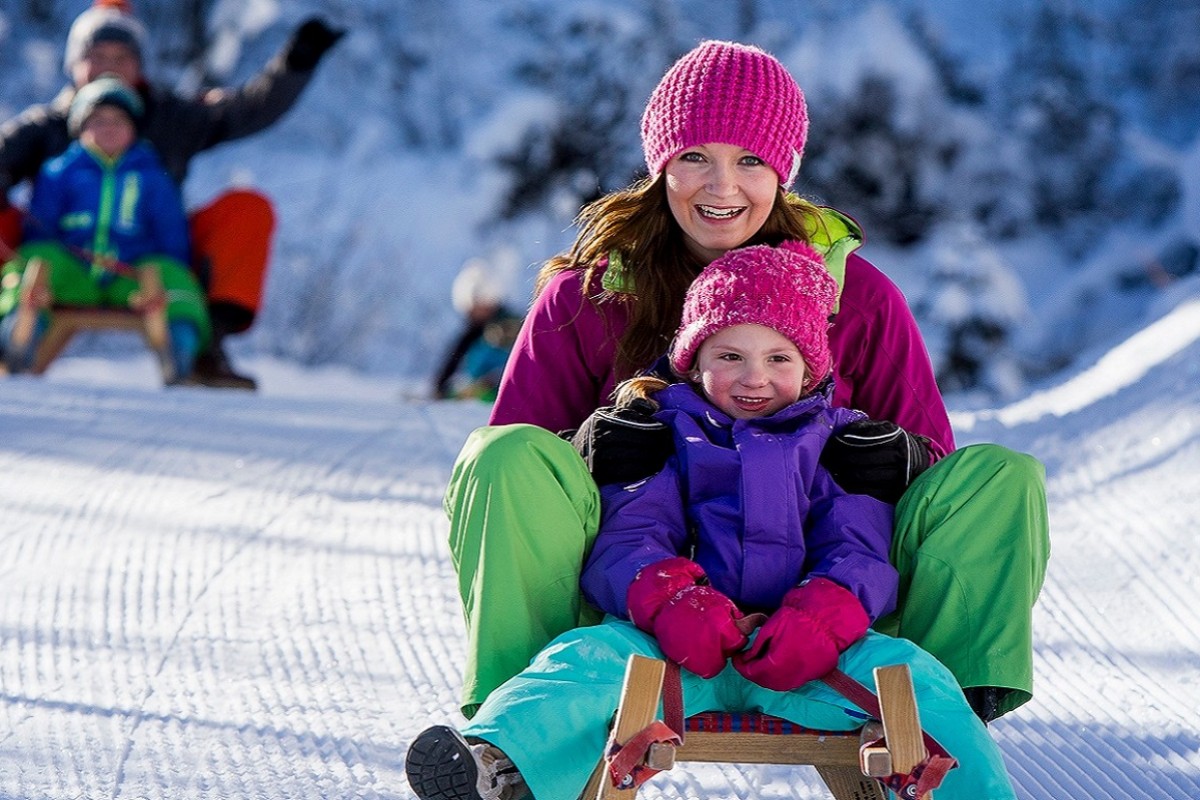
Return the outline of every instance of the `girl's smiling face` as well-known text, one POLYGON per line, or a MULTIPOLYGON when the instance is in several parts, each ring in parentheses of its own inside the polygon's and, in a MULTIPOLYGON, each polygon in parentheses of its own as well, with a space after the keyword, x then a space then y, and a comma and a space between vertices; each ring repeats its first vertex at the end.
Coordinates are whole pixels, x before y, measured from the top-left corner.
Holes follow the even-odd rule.
POLYGON ((758 324, 739 324, 721 330, 706 339, 699 348, 694 368, 688 377, 699 385, 708 399, 723 412, 736 419, 745 419, 770 415, 797 401, 802 395, 808 370, 805 361, 794 343, 774 329, 758 324))
POLYGON ((774 170, 753 153, 736 145, 710 143, 686 149, 669 161, 664 169, 669 209, 682 229, 689 249, 707 263, 749 240, 762 226, 768 217, 776 199, 780 180, 774 170))

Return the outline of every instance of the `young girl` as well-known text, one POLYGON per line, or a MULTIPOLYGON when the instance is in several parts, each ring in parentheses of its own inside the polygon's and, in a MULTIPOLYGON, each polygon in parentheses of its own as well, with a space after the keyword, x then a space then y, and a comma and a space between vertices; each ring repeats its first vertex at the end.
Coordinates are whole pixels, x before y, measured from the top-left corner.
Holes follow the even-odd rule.
MULTIPOLYGON (((888 560, 893 508, 879 500, 842 491, 818 461, 825 440, 861 415, 829 404, 832 361, 827 331, 837 289, 818 253, 802 242, 786 242, 777 248, 761 245, 732 250, 708 264, 686 293, 682 321, 670 350, 671 367, 685 382, 662 387, 652 395, 674 437, 675 453, 661 472, 639 483, 604 486, 601 530, 581 576, 584 595, 609 615, 603 624, 562 634, 536 657, 528 668, 491 694, 462 733, 443 726, 430 727, 413 742, 406 767, 411 787, 424 800, 578 796, 604 743, 629 654, 665 657, 681 664, 685 713, 761 711, 817 729, 848 730, 861 724, 858 709, 816 679, 836 667, 870 686, 873 667, 901 662, 910 664, 924 728, 959 761, 937 792, 938 798, 1014 798, 998 749, 945 666, 909 641, 867 631, 871 622, 894 607, 899 576, 888 560), (770 614, 756 635, 746 636, 736 622, 751 611, 770 614)), ((656 387, 643 381, 622 385, 623 392, 656 387)))
POLYGON ((188 227, 180 194, 152 147, 139 138, 138 125, 145 109, 138 93, 114 76, 103 76, 81 88, 72 101, 68 118, 70 133, 77 138, 63 154, 45 163, 35 184, 26 221, 25 242, 14 259, 3 266, 4 281, 0 293, 0 331, 9 368, 15 372, 30 367, 38 341, 48 325, 51 302, 82 307, 132 307, 138 310, 165 300, 171 352, 161 354, 166 383, 183 382, 191 372, 197 353, 207 344, 211 331, 202 288, 190 271, 188 227), (156 271, 166 291, 166 298, 149 297, 139 284, 148 267, 156 271), (28 264, 36 259, 49 267, 33 271, 41 284, 34 292, 22 279, 28 264))

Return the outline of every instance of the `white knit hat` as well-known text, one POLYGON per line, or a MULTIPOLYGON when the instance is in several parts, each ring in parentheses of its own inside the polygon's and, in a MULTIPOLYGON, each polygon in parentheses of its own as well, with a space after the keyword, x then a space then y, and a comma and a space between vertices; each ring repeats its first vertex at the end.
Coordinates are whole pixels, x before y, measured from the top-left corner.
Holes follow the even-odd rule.
POLYGON ((463 266, 453 282, 451 293, 453 306, 461 314, 466 314, 474 307, 480 305, 500 305, 506 298, 504 281, 495 268, 482 258, 470 258, 463 266))
POLYGON ((97 0, 93 5, 78 16, 69 30, 63 63, 64 71, 70 76, 75 65, 84 58, 92 47, 101 42, 114 42, 125 45, 135 54, 139 61, 143 61, 148 37, 146 29, 133 14, 130 3, 110 0, 97 0))

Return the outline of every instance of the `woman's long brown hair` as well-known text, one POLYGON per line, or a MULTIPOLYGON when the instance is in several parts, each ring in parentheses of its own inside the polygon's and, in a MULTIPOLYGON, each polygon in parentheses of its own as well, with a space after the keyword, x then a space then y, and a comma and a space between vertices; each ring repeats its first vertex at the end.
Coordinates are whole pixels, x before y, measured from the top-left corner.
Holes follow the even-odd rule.
MULTIPOLYGON (((633 285, 632 294, 608 290, 588 294, 588 300, 597 305, 606 302, 626 302, 629 307, 629 324, 617 343, 617 378, 628 377, 649 366, 666 351, 681 319, 684 296, 692 281, 707 264, 687 249, 682 230, 670 212, 663 174, 654 179, 646 178, 584 206, 576 221, 580 231, 570 250, 549 260, 539 272, 536 287, 538 294, 555 274, 565 270, 582 270, 584 293, 600 284, 596 281, 612 251, 619 252, 628 281, 633 285)), ((780 189, 771 212, 760 230, 744 244, 776 244, 787 239, 809 241, 820 222, 818 209, 811 203, 780 189)))

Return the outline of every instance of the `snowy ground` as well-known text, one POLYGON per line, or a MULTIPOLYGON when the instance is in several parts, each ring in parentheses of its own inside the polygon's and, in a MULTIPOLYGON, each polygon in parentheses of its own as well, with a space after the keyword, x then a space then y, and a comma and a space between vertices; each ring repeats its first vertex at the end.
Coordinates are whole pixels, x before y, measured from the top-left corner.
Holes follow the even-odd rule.
MULTIPOLYGON (((409 798, 401 760, 411 738, 430 722, 454 720, 464 639, 439 500, 453 457, 468 432, 486 416, 481 405, 405 400, 406 386, 358 380, 346 372, 300 373, 271 362, 244 362, 263 378, 260 394, 157 388, 149 360, 137 353, 128 361, 66 355, 45 378, 0 379, 0 670, 0 798, 409 798)), ((1200 798, 1200 543, 1200 499, 1200 303, 1192 300, 1066 381, 1003 409, 955 415, 963 443, 990 439, 1038 455, 1047 465, 1054 551, 1047 584, 1037 611, 1037 696, 1031 704, 993 725, 1023 799, 1200 798)), ((653 781, 646 797, 810 798, 824 796, 806 769, 692 766, 653 781)))

